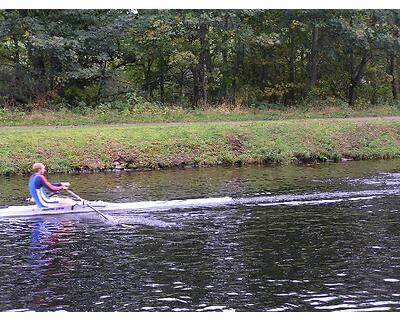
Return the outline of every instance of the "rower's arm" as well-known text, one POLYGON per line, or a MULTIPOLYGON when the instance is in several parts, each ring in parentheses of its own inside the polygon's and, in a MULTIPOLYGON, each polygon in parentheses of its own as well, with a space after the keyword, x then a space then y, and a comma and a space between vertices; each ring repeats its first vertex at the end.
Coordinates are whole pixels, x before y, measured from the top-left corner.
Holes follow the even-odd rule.
POLYGON ((49 190, 54 191, 59 191, 64 189, 64 187, 60 184, 62 183, 52 184, 49 182, 48 181, 45 176, 41 175, 40 176, 40 177, 42 180, 44 187, 45 187, 49 190))

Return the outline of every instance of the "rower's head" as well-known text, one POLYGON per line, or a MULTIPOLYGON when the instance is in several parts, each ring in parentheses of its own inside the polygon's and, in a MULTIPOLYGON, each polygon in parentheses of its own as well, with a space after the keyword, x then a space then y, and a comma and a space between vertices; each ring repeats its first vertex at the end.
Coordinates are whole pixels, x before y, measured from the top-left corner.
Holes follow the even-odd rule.
POLYGON ((40 174, 44 174, 45 170, 45 166, 41 163, 34 163, 32 167, 34 173, 40 174))

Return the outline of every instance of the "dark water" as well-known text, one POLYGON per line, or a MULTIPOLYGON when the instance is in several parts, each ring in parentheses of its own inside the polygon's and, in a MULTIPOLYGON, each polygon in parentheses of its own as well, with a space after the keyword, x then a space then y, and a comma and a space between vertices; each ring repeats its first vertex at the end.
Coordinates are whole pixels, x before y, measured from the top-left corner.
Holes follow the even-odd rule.
MULTIPOLYGON (((67 215, 17 219, 0 219, 0 310, 71 311, 333 311, 348 310, 391 311, 400 310, 400 173, 400 161, 379 161, 331 164, 309 167, 280 167, 224 168, 194 170, 65 176, 50 175, 50 180, 71 181, 75 191, 84 198, 120 202, 205 198, 231 196, 236 199, 231 204, 212 207, 177 208, 161 211, 112 213, 112 224, 95 214, 67 215), (121 223, 130 224, 132 228, 124 228, 121 223)), ((24 203, 27 177, 2 177, 0 181, 0 205, 24 203)))

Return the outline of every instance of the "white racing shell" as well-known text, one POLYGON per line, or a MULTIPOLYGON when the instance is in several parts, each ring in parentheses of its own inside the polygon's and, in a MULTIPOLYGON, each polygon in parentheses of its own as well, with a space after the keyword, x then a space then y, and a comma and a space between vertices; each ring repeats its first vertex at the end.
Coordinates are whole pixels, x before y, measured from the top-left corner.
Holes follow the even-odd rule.
POLYGON ((99 201, 88 201, 82 205, 78 204, 74 206, 66 206, 51 208, 39 208, 35 205, 23 206, 11 206, 0 209, 0 217, 11 217, 32 216, 41 215, 64 214, 94 212, 87 204, 89 204, 101 212, 135 211, 142 210, 151 210, 175 208, 200 207, 217 206, 223 204, 228 204, 234 200, 230 197, 223 197, 219 198, 190 199, 180 200, 158 201, 149 201, 125 203, 115 203, 99 201))

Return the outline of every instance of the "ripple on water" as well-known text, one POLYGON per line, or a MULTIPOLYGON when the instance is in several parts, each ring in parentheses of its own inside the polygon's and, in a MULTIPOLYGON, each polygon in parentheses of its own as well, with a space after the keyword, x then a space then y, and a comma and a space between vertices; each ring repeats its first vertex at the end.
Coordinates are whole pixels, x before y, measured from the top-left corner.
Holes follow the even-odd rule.
MULTIPOLYGON (((397 276, 400 238, 396 227, 400 222, 395 198, 399 192, 392 183, 398 177, 374 175, 355 182, 331 175, 336 174, 332 166, 322 177, 314 173, 304 174, 310 168, 292 169, 289 174, 279 169, 258 169, 249 175, 240 169, 224 171, 228 176, 220 175, 209 185, 209 179, 187 179, 180 186, 177 181, 188 173, 158 173, 150 188, 147 175, 142 186, 135 175, 125 181, 129 188, 120 188, 112 194, 128 202, 143 198, 149 199, 193 198, 192 194, 206 197, 223 196, 231 191, 233 179, 236 194, 243 200, 229 206, 115 214, 113 223, 106 223, 97 216, 58 216, 41 220, 33 219, 0 221, 0 265, 2 272, 0 298, 2 311, 52 311, 57 310, 80 311, 95 311, 240 311, 338 311, 351 310, 380 311, 396 310, 400 307, 397 276), (258 206, 263 203, 293 201, 294 206, 280 207, 258 206), (164 187, 172 185, 167 193, 158 186, 160 174, 171 178, 164 181, 164 187), (123 228, 122 223, 132 224, 132 228, 123 228), (18 301, 9 298, 19 296, 18 301)), ((113 185, 119 178, 113 177, 106 184, 113 185)), ((110 196, 99 193, 93 192, 92 197, 110 196)), ((92 184, 98 186, 101 175, 92 184)))
POLYGON ((216 306, 209 306, 203 307, 200 309, 195 310, 200 312, 204 311, 219 311, 223 310, 227 308, 227 306, 220 305, 220 306, 218 305, 214 305, 216 306))
POLYGON ((382 279, 386 282, 392 282, 393 283, 400 282, 400 280, 398 279, 389 278, 385 279, 382 279))

